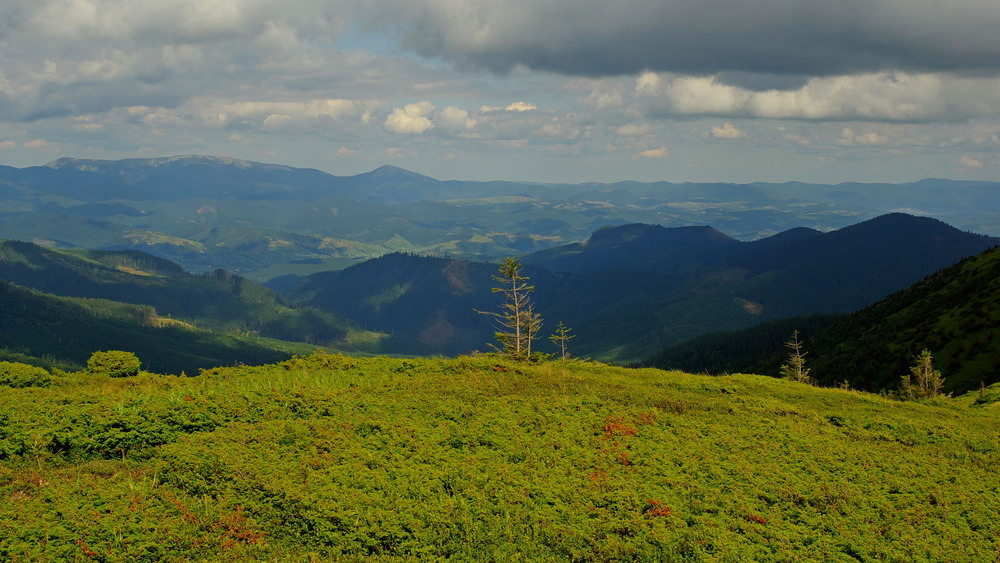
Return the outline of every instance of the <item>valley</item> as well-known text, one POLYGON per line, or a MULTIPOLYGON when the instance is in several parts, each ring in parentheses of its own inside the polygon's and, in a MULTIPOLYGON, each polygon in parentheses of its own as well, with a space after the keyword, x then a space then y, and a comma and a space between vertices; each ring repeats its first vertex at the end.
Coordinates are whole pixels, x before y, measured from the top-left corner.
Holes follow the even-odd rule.
POLYGON ((61 248, 141 250, 176 262, 189 271, 198 273, 222 269, 263 282, 285 275, 304 275, 343 267, 390 252, 409 252, 488 261, 586 240, 593 232, 605 226, 638 223, 676 227, 709 225, 738 240, 751 241, 799 227, 827 232, 895 211, 932 216, 963 230, 1000 237, 998 183, 927 179, 907 184, 718 184, 621 182, 612 184, 560 184, 439 180, 387 165, 355 176, 336 176, 317 170, 209 156, 175 157, 110 161, 62 158, 43 166, 24 168, 0 167, 0 238, 23 240, 61 248))

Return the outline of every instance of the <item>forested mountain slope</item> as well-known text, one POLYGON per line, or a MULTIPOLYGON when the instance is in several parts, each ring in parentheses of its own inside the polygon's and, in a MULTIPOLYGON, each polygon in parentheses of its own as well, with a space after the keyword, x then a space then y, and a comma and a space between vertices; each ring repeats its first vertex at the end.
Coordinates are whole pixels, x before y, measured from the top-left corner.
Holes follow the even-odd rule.
POLYGON ((65 369, 82 369, 93 352, 101 350, 125 350, 136 353, 142 361, 144 369, 165 373, 194 375, 201 369, 240 363, 255 364, 279 361, 297 353, 309 352, 316 346, 271 340, 230 336, 199 329, 174 320, 158 317, 152 307, 121 303, 107 300, 61 297, 26 288, 0 280, 0 360, 15 361, 65 369))
POLYGON ((855 313, 844 316, 787 319, 731 333, 711 334, 668 348, 646 362, 661 367, 716 372, 746 372, 775 374, 788 353, 782 346, 794 330, 801 330, 811 374, 822 384, 833 385, 846 381, 853 387, 872 390, 895 388, 899 382, 899 377, 908 373, 916 355, 926 348, 934 355, 936 366, 946 379, 946 391, 963 392, 1000 379, 1000 248, 995 247, 940 271, 855 313))
POLYGON ((257 334, 268 337, 330 346, 345 345, 349 337, 350 326, 330 314, 314 309, 289 306, 274 292, 256 283, 220 270, 210 274, 196 275, 185 272, 178 264, 137 251, 58 250, 24 242, 0 240, 0 279, 49 293, 71 297, 98 298, 153 307, 157 314, 189 322, 203 328, 231 334, 257 334))
POLYGON ((935 365, 946 378, 945 391, 962 392, 1000 381, 1000 246, 961 262, 848 317, 818 334, 807 343, 816 375, 822 381, 829 383, 846 380, 859 387, 876 389, 895 386, 900 376, 908 373, 916 355, 926 348, 934 354, 935 365))

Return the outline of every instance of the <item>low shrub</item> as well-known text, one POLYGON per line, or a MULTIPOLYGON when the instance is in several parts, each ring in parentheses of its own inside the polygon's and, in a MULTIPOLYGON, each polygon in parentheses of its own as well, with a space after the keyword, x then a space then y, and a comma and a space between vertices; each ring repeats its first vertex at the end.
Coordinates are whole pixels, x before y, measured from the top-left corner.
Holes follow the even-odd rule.
POLYGON ((43 368, 27 364, 4 361, 0 361, 0 386, 4 386, 16 388, 33 387, 49 387, 51 380, 50 373, 43 368))
POLYGON ((97 351, 92 354, 87 363, 87 371, 92 374, 103 374, 112 377, 130 377, 138 375, 141 365, 139 358, 133 352, 117 351, 97 351))

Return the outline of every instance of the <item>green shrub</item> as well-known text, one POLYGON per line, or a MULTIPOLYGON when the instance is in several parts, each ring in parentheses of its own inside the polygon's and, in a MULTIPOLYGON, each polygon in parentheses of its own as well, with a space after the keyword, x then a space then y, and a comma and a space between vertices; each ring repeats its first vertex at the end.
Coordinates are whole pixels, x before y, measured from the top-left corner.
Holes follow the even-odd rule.
POLYGON ((92 354, 87 363, 87 371, 92 374, 103 374, 113 377, 130 377, 138 375, 141 364, 139 359, 133 352, 117 351, 97 351, 92 354))
POLYGON ((48 387, 51 381, 49 372, 43 368, 21 363, 4 361, 0 361, 0 386, 5 386, 17 388, 30 387, 48 387))
POLYGON ((4 412, 0 412, 0 460, 5 460, 17 456, 25 455, 29 450, 29 440, 21 427, 13 422, 8 414, 4 412))

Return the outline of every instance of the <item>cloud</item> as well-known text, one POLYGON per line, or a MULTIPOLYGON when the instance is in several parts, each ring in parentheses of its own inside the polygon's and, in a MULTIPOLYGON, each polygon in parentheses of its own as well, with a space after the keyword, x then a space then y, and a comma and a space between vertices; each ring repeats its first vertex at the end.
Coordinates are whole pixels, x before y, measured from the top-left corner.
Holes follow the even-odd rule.
POLYGON ((480 109, 481 112, 495 112, 499 111, 520 112, 535 111, 539 108, 534 104, 521 101, 517 101, 509 104, 503 107, 483 106, 480 109))
POLYGON ((871 131, 865 133, 857 134, 849 128, 843 128, 840 138, 836 142, 840 145, 848 146, 853 145, 884 145, 889 141, 886 135, 871 131))
POLYGON ((436 112, 434 119, 434 125, 446 132, 454 134, 462 134, 470 132, 476 127, 476 119, 471 118, 468 111, 454 106, 448 106, 436 112))
POLYGON ((747 136, 746 132, 734 126, 731 123, 727 122, 720 126, 716 126, 711 129, 711 133, 713 137, 721 139, 737 139, 747 136))
POLYGON ((648 124, 628 124, 616 128, 615 131, 619 136, 628 137, 647 136, 652 134, 652 127, 648 124))
POLYGON ((653 158, 657 159, 661 158, 665 158, 669 156, 669 150, 665 147, 661 147, 659 148, 646 150, 639 153, 638 156, 644 158, 653 158))
POLYGON ((420 102, 408 104, 401 108, 394 108, 391 113, 386 119, 384 126, 387 131, 394 133, 415 135, 420 134, 435 126, 431 119, 427 117, 434 109, 434 105, 428 101, 422 101, 420 102))
POLYGON ((959 164, 966 167, 971 168, 979 168, 983 167, 983 162, 968 156, 964 156, 959 159, 959 164))
POLYGON ((703 0, 622 0, 614 3, 588 4, 585 10, 574 0, 519 0, 514 5, 487 0, 399 0, 371 3, 367 10, 369 20, 401 31, 402 42, 424 55, 438 57, 456 64, 507 73, 520 67, 572 75, 607 76, 635 74, 647 70, 697 75, 736 72, 759 75, 820 77, 897 70, 909 72, 971 72, 1000 73, 1000 46, 995 32, 1000 22, 1000 4, 979 0, 955 0, 946 3, 905 0, 818 2, 811 0, 713 0, 708 7, 703 0))
POLYGON ((245 125, 268 129, 273 129, 285 123, 307 121, 323 118, 334 120, 361 116, 365 110, 371 107, 371 103, 340 99, 320 99, 301 102, 275 102, 253 101, 234 102, 225 100, 207 100, 197 104, 203 117, 207 122, 220 126, 245 125))
POLYGON ((723 116, 757 118, 823 120, 861 120, 911 122, 956 121, 1000 114, 1000 95, 992 94, 1000 91, 1000 78, 964 77, 947 77, 935 74, 918 74, 884 73, 811 79, 799 89, 790 91, 772 90, 758 92, 723 83, 712 77, 673 76, 644 73, 635 80, 635 91, 642 113, 653 116, 723 116))
POLYGON ((619 81, 608 79, 601 79, 599 80, 586 80, 582 81, 585 88, 589 90, 589 94, 581 101, 595 111, 612 110, 622 107, 625 101, 625 86, 619 81))
MULTIPOLYGON (((685 154, 666 163, 694 162, 704 176, 753 165, 757 157, 776 160, 772 153, 813 167, 818 154, 855 165, 877 152, 857 150, 866 147, 907 148, 905 157, 869 165, 874 175, 908 177, 916 170, 976 173, 956 164, 966 154, 990 167, 1000 141, 999 5, 985 0, 956 0, 947 4, 901 0, 849 0, 822 4, 809 0, 623 0, 610 4, 549 0, 490 2, 477 0, 243 0, 7 0, 0 3, 0 119, 5 164, 34 164, 41 148, 77 156, 113 157, 197 152, 231 154, 315 167, 331 159, 339 165, 377 166, 386 155, 444 177, 540 173, 552 179, 629 176, 629 172, 655 174, 670 147, 685 154), (708 166, 720 159, 720 151, 741 152, 725 166, 708 166), (721 143, 715 139, 737 139, 751 131, 755 143, 721 143), (780 120, 768 126, 752 119, 780 120)), ((762 166, 765 176, 779 173, 762 166)))
POLYGON ((54 144, 46 140, 39 139, 35 139, 24 143, 25 147, 33 149, 48 149, 55 148, 54 144))
POLYGON ((180 0, 167 4, 150 0, 38 0, 34 2, 11 0, 0 7, 0 120, 28 122, 84 113, 98 114, 124 107, 141 106, 174 109, 196 98, 227 98, 247 100, 296 100, 312 98, 393 98, 421 88, 422 96, 458 93, 469 86, 463 78, 399 57, 338 47, 358 0, 301 0, 290 5, 274 0, 180 0))

